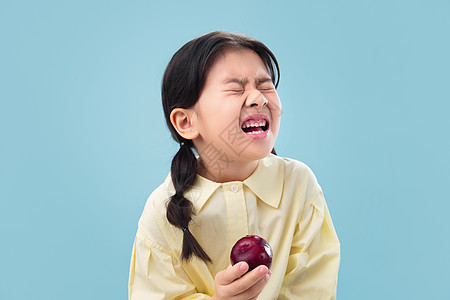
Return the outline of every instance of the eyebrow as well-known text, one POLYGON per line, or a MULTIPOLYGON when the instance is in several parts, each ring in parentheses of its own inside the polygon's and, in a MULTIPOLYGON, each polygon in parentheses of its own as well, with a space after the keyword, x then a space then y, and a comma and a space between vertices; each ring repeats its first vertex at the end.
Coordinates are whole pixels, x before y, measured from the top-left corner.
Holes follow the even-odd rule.
MULTIPOLYGON (((223 85, 224 84, 236 83, 242 86, 244 86, 248 83, 248 79, 244 78, 228 78, 223 81, 223 85)), ((260 85, 261 84, 269 81, 272 82, 272 79, 269 77, 257 77, 255 81, 256 85, 260 85)))
POLYGON ((223 81, 224 84, 236 83, 242 86, 245 86, 248 82, 248 80, 247 79, 233 78, 229 78, 223 81))
POLYGON ((272 82, 272 79, 268 77, 261 77, 256 79, 256 84, 259 85, 266 82, 270 82, 268 81, 272 82))

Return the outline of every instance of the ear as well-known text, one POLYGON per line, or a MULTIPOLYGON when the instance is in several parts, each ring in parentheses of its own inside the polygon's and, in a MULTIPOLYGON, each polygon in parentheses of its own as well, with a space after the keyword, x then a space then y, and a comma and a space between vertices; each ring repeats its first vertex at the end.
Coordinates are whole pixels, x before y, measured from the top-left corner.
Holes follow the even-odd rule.
POLYGON ((197 129, 193 123, 193 114, 194 114, 193 110, 180 108, 176 108, 172 110, 170 116, 170 120, 175 129, 179 135, 186 139, 191 140, 195 139, 199 134, 197 129))

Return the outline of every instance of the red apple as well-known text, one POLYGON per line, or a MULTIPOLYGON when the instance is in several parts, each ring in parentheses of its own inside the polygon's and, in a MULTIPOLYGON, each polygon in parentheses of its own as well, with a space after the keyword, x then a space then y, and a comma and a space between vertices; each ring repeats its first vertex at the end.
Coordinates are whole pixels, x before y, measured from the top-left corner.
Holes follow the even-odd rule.
POLYGON ((263 238, 259 236, 255 235, 247 235, 238 240, 232 248, 230 257, 232 265, 233 265, 241 261, 247 262, 249 266, 249 271, 255 268, 260 265, 266 265, 270 269, 272 261, 272 250, 268 242, 263 238))

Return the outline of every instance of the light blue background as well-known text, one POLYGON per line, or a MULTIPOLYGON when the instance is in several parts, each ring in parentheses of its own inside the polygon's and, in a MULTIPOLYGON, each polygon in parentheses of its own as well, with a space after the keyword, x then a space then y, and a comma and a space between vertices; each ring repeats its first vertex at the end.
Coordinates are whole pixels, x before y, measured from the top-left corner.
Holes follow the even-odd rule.
POLYGON ((448 1, 219 1, 122 1, 14 1, 0 0, 0 160, 0 299, 126 299, 131 250, 138 219, 148 196, 167 175, 171 159, 177 148, 165 127, 160 100, 160 83, 163 72, 172 54, 187 41, 212 30, 227 30, 247 34, 261 40, 273 50, 281 65, 280 96, 283 102, 282 126, 276 146, 279 155, 302 160, 314 170, 323 188, 342 246, 342 256, 338 287, 338 299, 448 299, 450 244, 448 240, 450 165, 449 119, 450 81, 450 6, 448 1))

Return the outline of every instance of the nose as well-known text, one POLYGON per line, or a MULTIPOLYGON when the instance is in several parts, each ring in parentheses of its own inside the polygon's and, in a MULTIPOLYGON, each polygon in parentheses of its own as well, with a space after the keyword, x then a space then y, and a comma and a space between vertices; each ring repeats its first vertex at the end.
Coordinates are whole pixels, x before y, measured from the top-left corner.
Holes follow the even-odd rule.
POLYGON ((250 107, 262 107, 265 105, 267 105, 268 101, 261 92, 257 91, 255 91, 249 95, 246 101, 246 105, 250 107))

